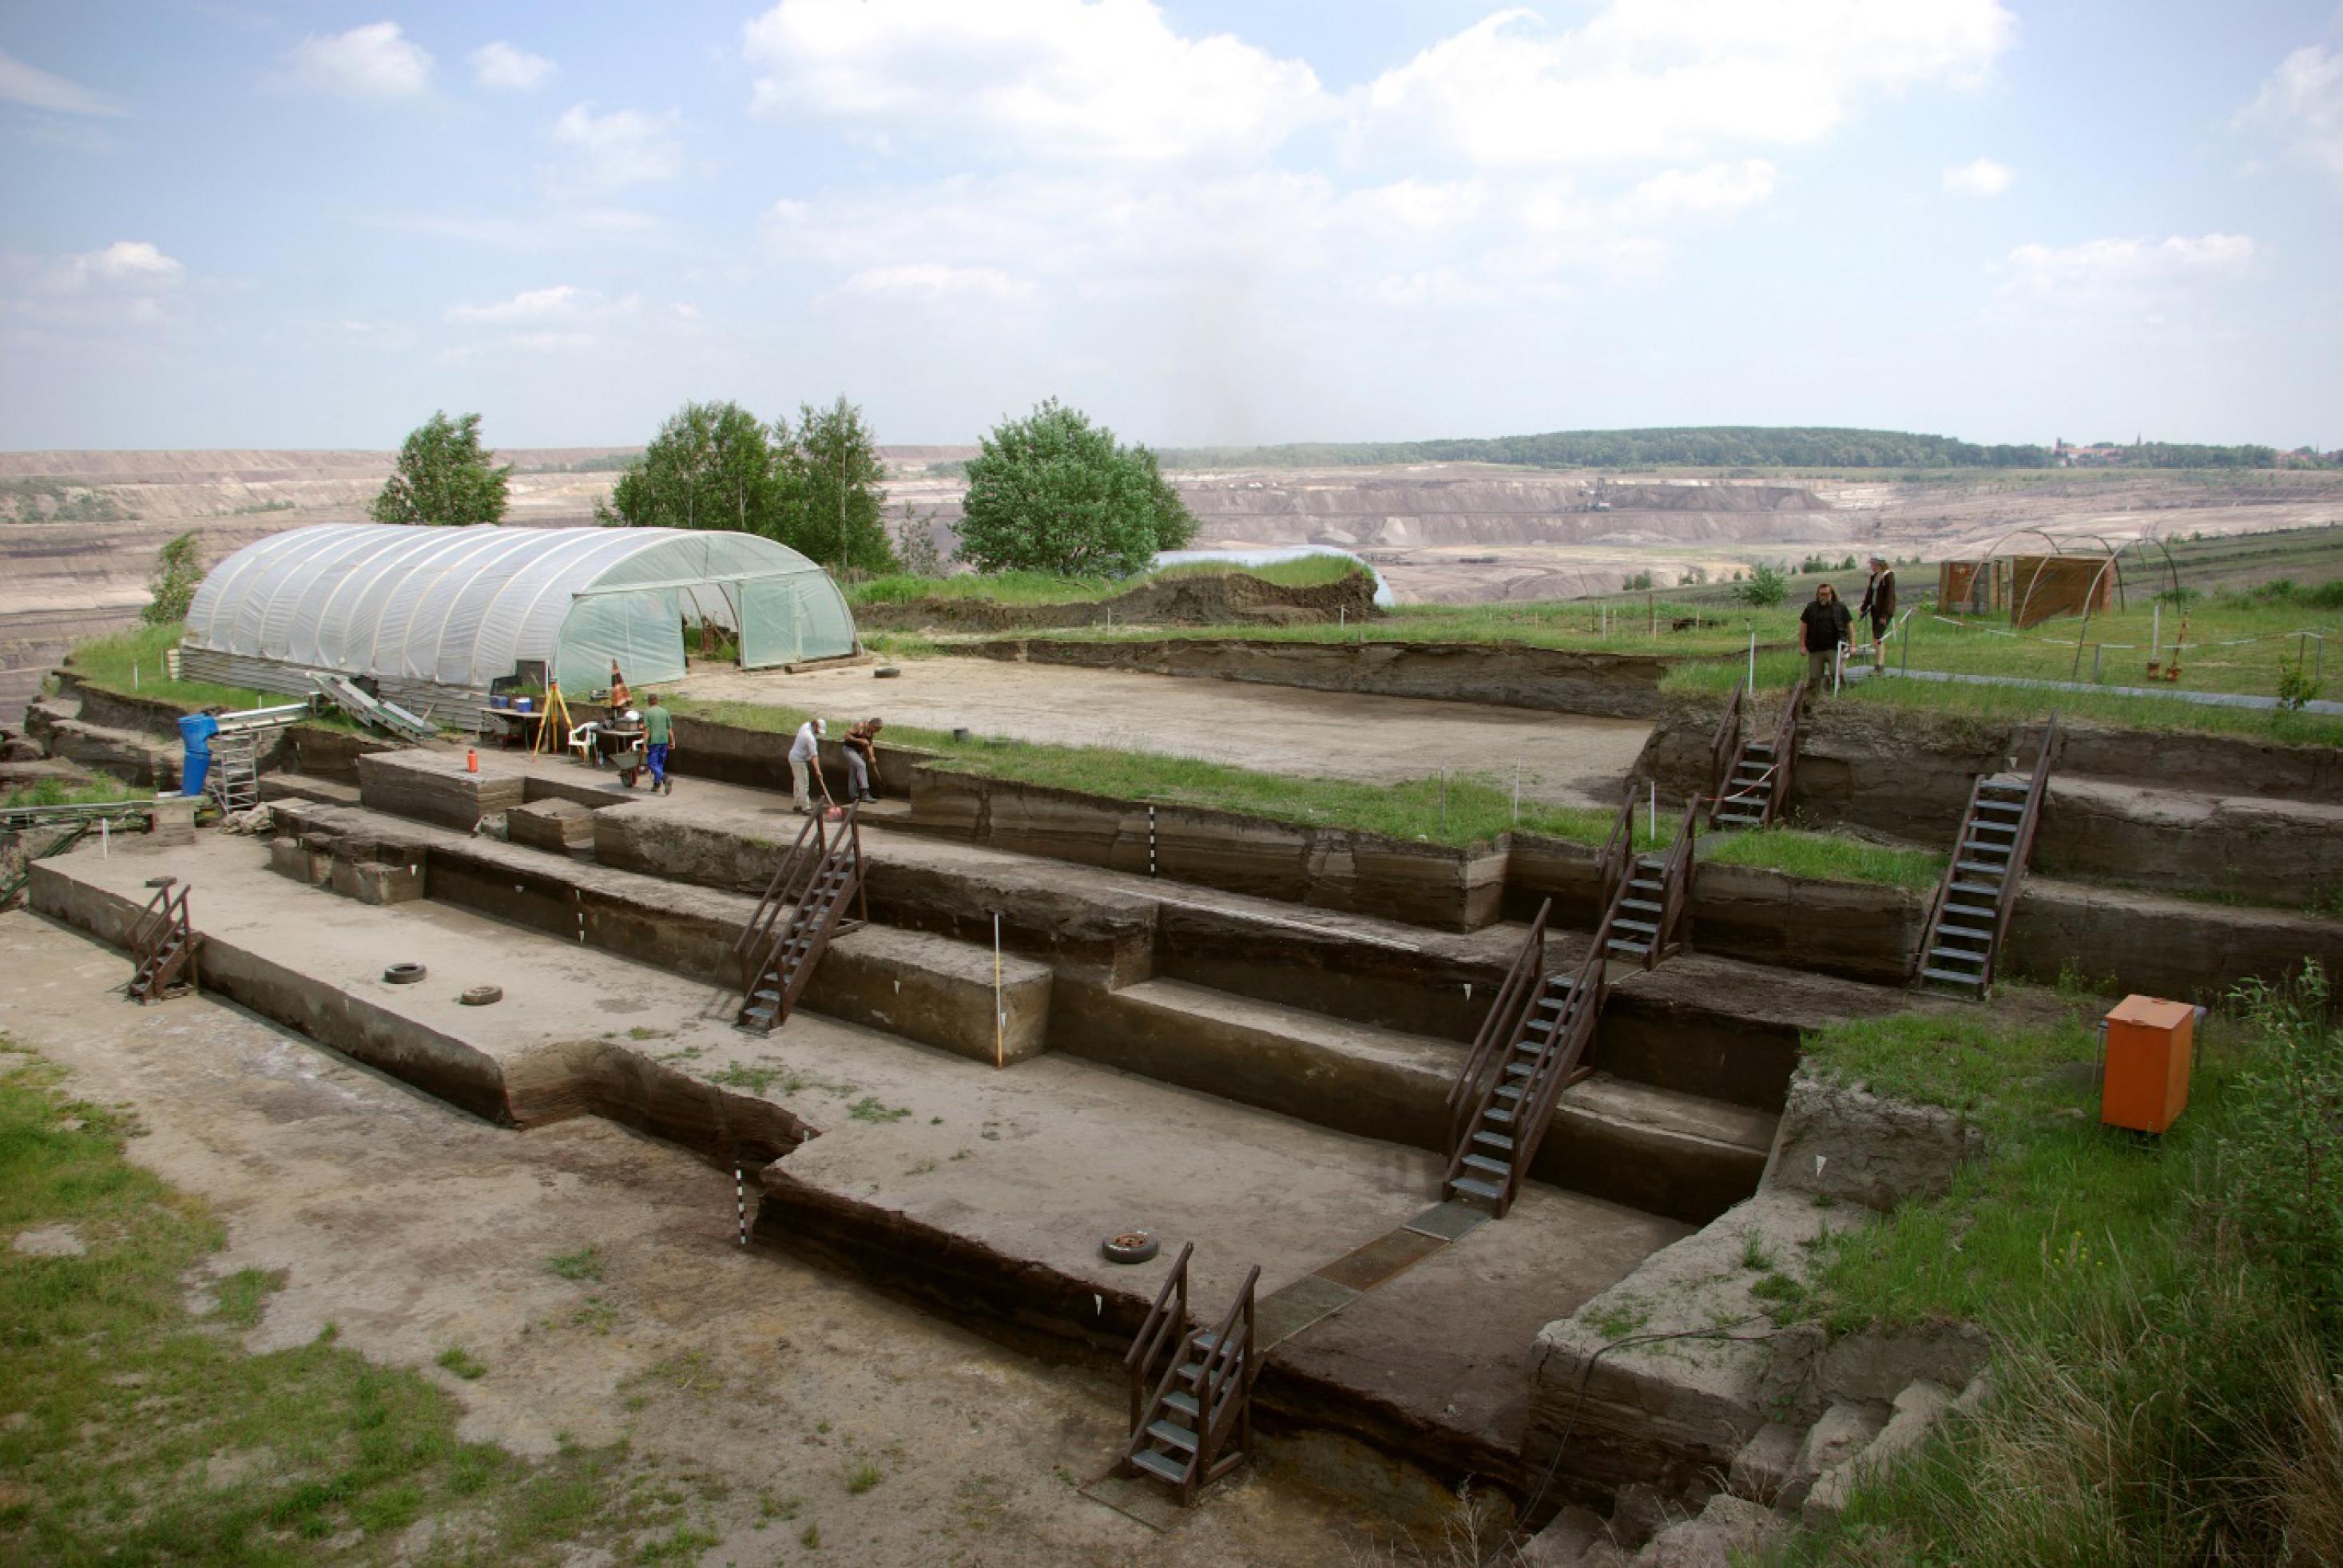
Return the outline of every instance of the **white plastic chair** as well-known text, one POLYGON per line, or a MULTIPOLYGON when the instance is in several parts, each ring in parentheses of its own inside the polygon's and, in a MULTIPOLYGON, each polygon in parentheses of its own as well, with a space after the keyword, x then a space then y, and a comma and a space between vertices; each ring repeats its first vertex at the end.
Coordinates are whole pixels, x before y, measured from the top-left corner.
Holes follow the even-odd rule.
POLYGON ((598 721, 588 720, 571 729, 568 740, 568 747, 577 753, 579 760, 590 766, 595 763, 594 741, 600 727, 598 721))

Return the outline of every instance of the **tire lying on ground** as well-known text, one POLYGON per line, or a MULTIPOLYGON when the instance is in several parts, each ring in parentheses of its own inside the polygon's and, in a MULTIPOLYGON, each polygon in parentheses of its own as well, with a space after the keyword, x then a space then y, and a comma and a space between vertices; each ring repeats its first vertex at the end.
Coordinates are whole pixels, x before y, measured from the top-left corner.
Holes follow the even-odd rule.
POLYGON ((493 1004, 501 1000, 503 994, 500 986, 484 985, 470 988, 462 992, 459 1000, 465 1006, 482 1006, 493 1004))
POLYGON ((1133 1230, 1110 1236, 1101 1242, 1101 1252, 1109 1260, 1119 1263, 1132 1264, 1143 1263, 1157 1256, 1160 1249, 1159 1242, 1151 1233, 1141 1230, 1133 1230))
POLYGON ((410 962, 400 962, 387 966, 382 977, 386 983, 396 985, 415 984, 425 979, 427 971, 423 964, 410 962))

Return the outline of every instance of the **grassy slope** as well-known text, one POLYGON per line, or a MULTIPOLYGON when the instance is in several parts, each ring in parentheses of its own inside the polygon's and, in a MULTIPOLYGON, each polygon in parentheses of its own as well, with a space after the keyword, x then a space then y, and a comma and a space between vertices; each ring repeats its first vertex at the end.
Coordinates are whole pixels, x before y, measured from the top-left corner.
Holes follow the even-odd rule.
POLYGON ((539 1464, 457 1437, 458 1403, 421 1373, 377 1367, 324 1336, 302 1348, 253 1356, 237 1344, 278 1282, 252 1270, 228 1276, 208 1317, 186 1307, 187 1274, 223 1244, 219 1227, 202 1207, 124 1159, 124 1141, 138 1131, 117 1111, 59 1096, 55 1069, 0 1040, 0 1235, 57 1223, 72 1225, 89 1250, 81 1257, 0 1256, 0 1560, 55 1565, 177 1563, 236 1568, 318 1561, 389 1562, 410 1523, 435 1518, 442 1531, 424 1561, 454 1564, 561 1562, 565 1541, 638 1539, 651 1549, 680 1529, 682 1511, 617 1484, 626 1452, 570 1449, 539 1464))
POLYGON ((2238 1126, 2238 1072, 2260 1043, 2245 1026, 2216 1017, 2201 1033, 2188 1111, 2155 1144, 2102 1128, 2086 1069, 2097 1050, 2087 1024, 2105 1003, 2070 993, 2064 1016, 2048 1025, 2011 1026, 1983 1011, 1903 1017, 1833 1027, 1808 1040, 1809 1065, 1897 1098, 1958 1109, 1986 1132, 1988 1157, 1965 1167, 1944 1199, 1904 1205, 1885 1223, 1849 1233, 1833 1247, 1812 1299, 1790 1295, 1782 1317, 1817 1316, 1835 1335, 1875 1324, 1919 1327, 1953 1319, 1978 1323, 1996 1339, 1995 1397, 1977 1422, 1940 1433, 1916 1460, 1861 1491, 1839 1524, 1803 1534, 1771 1563, 2112 1563, 2202 1561, 2267 1539, 2286 1485, 2257 1446, 2301 1440, 2288 1358, 2317 1355, 2279 1283, 2207 1215, 2224 1184, 2217 1155, 2238 1126))
POLYGON ((75 645, 66 662, 82 679, 103 689, 176 704, 191 712, 212 705, 243 710, 285 700, 254 691, 196 681, 171 680, 166 674, 165 652, 179 643, 185 628, 179 621, 157 626, 143 626, 75 645))

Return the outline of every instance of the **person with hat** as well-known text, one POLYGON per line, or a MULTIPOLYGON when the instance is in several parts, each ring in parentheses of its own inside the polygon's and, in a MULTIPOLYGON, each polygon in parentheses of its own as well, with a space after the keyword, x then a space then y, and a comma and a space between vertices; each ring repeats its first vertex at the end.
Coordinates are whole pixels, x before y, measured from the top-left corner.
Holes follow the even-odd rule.
POLYGON ((1875 555, 1869 558, 1870 577, 1856 614, 1868 616, 1872 629, 1871 642, 1875 669, 1885 669, 1884 637, 1895 619, 1896 593, 1893 569, 1885 557, 1875 555))
MULTIPOLYGON (((820 782, 819 765, 820 740, 826 735, 826 721, 820 718, 811 718, 799 727, 788 754, 794 809, 799 814, 812 814, 811 789, 820 782)), ((826 785, 821 785, 825 799, 829 797, 826 785)))

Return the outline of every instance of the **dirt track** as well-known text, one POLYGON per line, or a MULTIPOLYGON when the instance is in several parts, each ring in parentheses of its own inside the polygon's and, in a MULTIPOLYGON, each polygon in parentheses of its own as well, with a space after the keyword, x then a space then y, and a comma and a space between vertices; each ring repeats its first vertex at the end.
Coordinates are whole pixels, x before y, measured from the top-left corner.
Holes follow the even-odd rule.
POLYGON ((869 666, 792 676, 714 671, 692 675, 679 689, 689 697, 767 702, 818 711, 838 723, 875 714, 898 723, 1051 744, 1101 745, 1201 758, 1267 772, 1393 782, 1453 773, 1482 773, 1509 787, 1518 760, 1524 799, 1615 807, 1617 791, 1652 729, 1644 721, 1548 714, 1495 706, 1311 691, 1254 683, 1077 669, 981 659, 929 658, 900 661, 900 678, 875 680, 869 666))
POLYGON ((131 1107, 149 1132, 129 1143, 130 1157, 213 1205, 230 1238, 208 1278, 251 1267, 287 1274, 246 1345, 256 1352, 309 1343, 330 1321, 345 1343, 377 1362, 420 1370, 465 1403, 463 1435, 538 1455, 565 1434, 589 1446, 629 1440, 628 1472, 695 1495, 695 1522, 721 1538, 704 1562, 987 1565, 1355 1563, 1359 1535, 1340 1506, 1269 1475, 1247 1474, 1171 1535, 1160 1535, 1074 1491, 1103 1468, 1123 1424, 1121 1387, 1089 1371, 1043 1366, 807 1265, 736 1247, 731 1176, 592 1118, 517 1133, 475 1121, 232 1008, 196 998, 141 1009, 120 998, 128 961, 22 910, 0 916, 0 1031, 69 1070, 68 1094, 131 1107), (600 1282, 562 1280, 548 1261, 592 1243, 604 1258, 600 1282), (461 1343, 488 1368, 468 1383, 430 1364, 447 1344, 461 1343), (865 1495, 849 1493, 845 1473, 868 1460, 883 1476, 865 1495), (760 1496, 799 1504, 787 1523, 760 1522, 760 1496), (797 1547, 808 1524, 820 1525, 820 1558, 797 1547))

